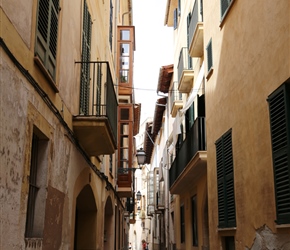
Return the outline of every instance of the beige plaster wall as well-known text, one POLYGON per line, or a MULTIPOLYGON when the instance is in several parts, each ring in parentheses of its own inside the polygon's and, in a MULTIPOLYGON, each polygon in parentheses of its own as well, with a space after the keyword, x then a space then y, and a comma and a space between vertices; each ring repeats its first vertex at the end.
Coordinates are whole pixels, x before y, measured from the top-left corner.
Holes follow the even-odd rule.
POLYGON ((240 1, 236 0, 221 27, 220 25, 220 1, 204 1, 204 36, 205 46, 212 37, 213 59, 213 73, 206 83, 206 112, 208 163, 208 176, 209 210, 214 212, 209 213, 211 244, 211 249, 220 249, 220 235, 235 234, 236 244, 236 249, 243 249, 252 245, 256 236, 257 230, 265 225, 271 229, 272 233, 284 234, 286 230, 278 230, 275 225, 275 199, 274 192, 269 119, 267 97, 290 76, 290 68, 289 51, 290 47, 289 30, 290 23, 289 14, 290 9, 288 0, 281 1, 274 3, 268 0, 252 1, 240 1), (236 208, 237 230, 230 232, 218 232, 217 228, 218 222, 215 141, 231 128, 232 130, 236 208))
POLYGON ((177 249, 184 250, 194 250, 203 249, 204 244, 204 240, 205 234, 204 236, 205 228, 204 221, 205 211, 204 206, 205 208, 207 197, 206 193, 207 191, 207 178, 205 174, 199 178, 199 180, 191 186, 188 186, 188 191, 180 195, 175 195, 174 201, 171 203, 171 207, 174 211, 174 233, 176 245, 177 249), (196 195, 197 200, 197 210, 198 240, 198 246, 192 246, 192 215, 191 200, 194 195, 196 195), (183 203, 184 207, 185 217, 185 242, 181 244, 180 231, 180 207, 183 203))
MULTIPOLYGON (((115 211, 115 205, 122 216, 123 209, 117 200, 112 190, 105 190, 106 183, 102 180, 90 169, 88 164, 69 136, 66 130, 34 88, 20 72, 6 54, 2 47, 0 47, 0 89, 0 112, 1 116, 0 129, 0 188, 1 192, 0 201, 1 212, 0 216, 1 226, 0 249, 25 249, 25 240, 24 240, 29 182, 29 176, 32 136, 34 126, 41 130, 49 140, 49 145, 47 159, 47 182, 49 195, 57 195, 60 199, 60 207, 61 213, 51 213, 55 206, 48 203, 47 215, 56 216, 54 225, 57 230, 47 233, 58 233, 56 247, 51 249, 71 249, 73 245, 76 198, 83 186, 87 184, 91 185, 98 210, 97 218, 98 224, 96 235, 97 242, 96 249, 103 249, 104 214, 104 206, 109 196, 112 201, 112 211, 115 211)), ((32 76, 48 96, 62 116, 67 125, 72 129, 72 116, 78 112, 79 90, 79 68, 74 62, 80 60, 81 46, 82 12, 82 0, 59 1, 61 7, 59 25, 56 84, 59 92, 55 91, 34 62, 35 26, 37 1, 12 1, 1 1, 0 16, 0 36, 18 61, 32 76)), ((97 60, 109 61, 114 76, 114 53, 109 52, 108 41, 109 1, 98 1, 88 0, 93 22, 92 59, 97 60), (103 28, 99 29, 100 24, 103 28)), ((109 173, 106 159, 104 159, 104 165, 105 175, 109 173)), ((115 230, 111 227, 111 236, 115 230)), ((119 217, 122 224, 123 218, 119 217)), ((118 9, 116 4, 114 10, 118 9)))

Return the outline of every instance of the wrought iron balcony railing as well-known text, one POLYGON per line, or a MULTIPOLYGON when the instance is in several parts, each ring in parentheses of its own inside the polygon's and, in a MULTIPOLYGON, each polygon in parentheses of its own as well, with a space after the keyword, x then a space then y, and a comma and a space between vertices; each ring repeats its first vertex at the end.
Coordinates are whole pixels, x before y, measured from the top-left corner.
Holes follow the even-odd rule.
POLYGON ((176 156, 171 166, 169 173, 169 177, 170 187, 172 186, 175 181, 179 176, 190 161, 198 151, 205 151, 206 149, 206 142, 205 121, 205 117, 198 117, 189 131, 186 135, 186 139, 183 142, 178 152, 176 152, 176 156))
POLYGON ((203 14, 202 5, 199 6, 198 0, 197 2, 196 0, 192 11, 192 12, 190 16, 190 22, 188 26, 188 32, 189 42, 190 52, 189 52, 192 57, 198 57, 202 55, 203 53, 203 14))
POLYGON ((109 64, 107 61, 95 61, 83 62, 75 62, 81 65, 80 98, 79 107, 79 114, 74 116, 73 125, 75 134, 82 145, 90 155, 107 154, 112 154, 116 148, 117 144, 117 133, 118 121, 117 117, 118 113, 118 103, 109 64))

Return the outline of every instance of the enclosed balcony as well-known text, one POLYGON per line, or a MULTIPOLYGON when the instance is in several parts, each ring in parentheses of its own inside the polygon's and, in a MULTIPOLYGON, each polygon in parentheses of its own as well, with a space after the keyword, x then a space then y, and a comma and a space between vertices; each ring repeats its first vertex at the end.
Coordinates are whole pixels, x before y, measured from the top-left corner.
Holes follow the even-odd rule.
POLYGON ((180 52, 178 66, 178 90, 182 93, 189 93, 191 90, 193 86, 194 72, 192 68, 192 62, 191 58, 188 53, 188 49, 187 47, 183 47, 180 52))
POLYGON ((206 173, 207 159, 206 145, 205 124, 205 117, 198 117, 189 131, 186 135, 186 139, 184 140, 171 166, 169 173, 169 180, 170 190, 171 194, 180 194, 186 191, 188 188, 190 186, 206 173))
POLYGON ((158 191, 156 194, 156 210, 164 210, 165 208, 165 196, 164 187, 163 189, 158 191))
POLYGON ((171 115, 172 117, 176 117, 178 110, 183 108, 182 93, 181 93, 176 89, 175 88, 170 91, 170 99, 171 115))
POLYGON ((110 70, 108 62, 79 62, 81 65, 81 84, 80 95, 79 114, 73 117, 73 130, 80 144, 89 156, 95 156, 114 153, 117 148, 117 118, 118 104, 110 70))
POLYGON ((200 1, 195 1, 190 20, 188 28, 189 42, 189 53, 191 57, 202 57, 203 53, 203 47, 204 43, 203 34, 203 16, 202 5, 201 7, 200 1))

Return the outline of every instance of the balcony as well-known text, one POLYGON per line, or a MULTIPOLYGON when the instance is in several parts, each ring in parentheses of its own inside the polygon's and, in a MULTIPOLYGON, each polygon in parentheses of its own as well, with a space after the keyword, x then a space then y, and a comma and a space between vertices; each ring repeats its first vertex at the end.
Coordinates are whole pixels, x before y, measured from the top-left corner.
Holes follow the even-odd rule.
MULTIPOLYGON (((77 62, 81 64, 90 64, 87 68, 92 74, 87 74, 90 76, 85 79, 89 79, 87 85, 81 89, 82 98, 80 98, 80 114, 73 117, 73 130, 80 144, 89 156, 96 156, 104 154, 113 154, 117 148, 117 109, 118 105, 111 74, 108 62, 77 62)), ((83 69, 82 71, 82 78, 83 76, 83 69)))
POLYGON ((176 117, 178 110, 183 108, 182 93, 181 93, 177 90, 171 90, 170 97, 171 116, 174 117, 176 117))
POLYGON ((191 90, 193 86, 194 72, 192 69, 192 62, 191 58, 188 53, 188 49, 187 47, 183 47, 180 52, 178 66, 178 90, 182 93, 189 93, 191 90))
POLYGON ((202 57, 203 53, 203 47, 204 43, 203 34, 203 21, 202 10, 198 10, 201 9, 201 5, 199 9, 199 1, 195 1, 195 2, 192 13, 191 18, 188 29, 190 45, 189 46, 189 53, 191 57, 202 57))
POLYGON ((165 208, 165 194, 164 190, 159 190, 156 194, 156 210, 164 210, 165 208))
POLYGON ((169 180, 170 190, 171 194, 180 194, 184 192, 188 189, 188 186, 190 186, 206 173, 207 156, 206 147, 205 122, 205 117, 198 117, 195 121, 189 132, 186 134, 186 138, 183 142, 171 166, 169 173, 169 180))

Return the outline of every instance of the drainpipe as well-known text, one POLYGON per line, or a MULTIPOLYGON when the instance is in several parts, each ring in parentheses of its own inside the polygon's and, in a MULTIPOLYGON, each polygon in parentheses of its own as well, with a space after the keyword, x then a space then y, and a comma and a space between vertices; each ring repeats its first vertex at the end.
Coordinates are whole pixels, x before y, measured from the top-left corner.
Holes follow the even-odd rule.
POLYGON ((124 25, 124 15, 131 13, 131 10, 128 11, 122 14, 122 25, 124 25))

